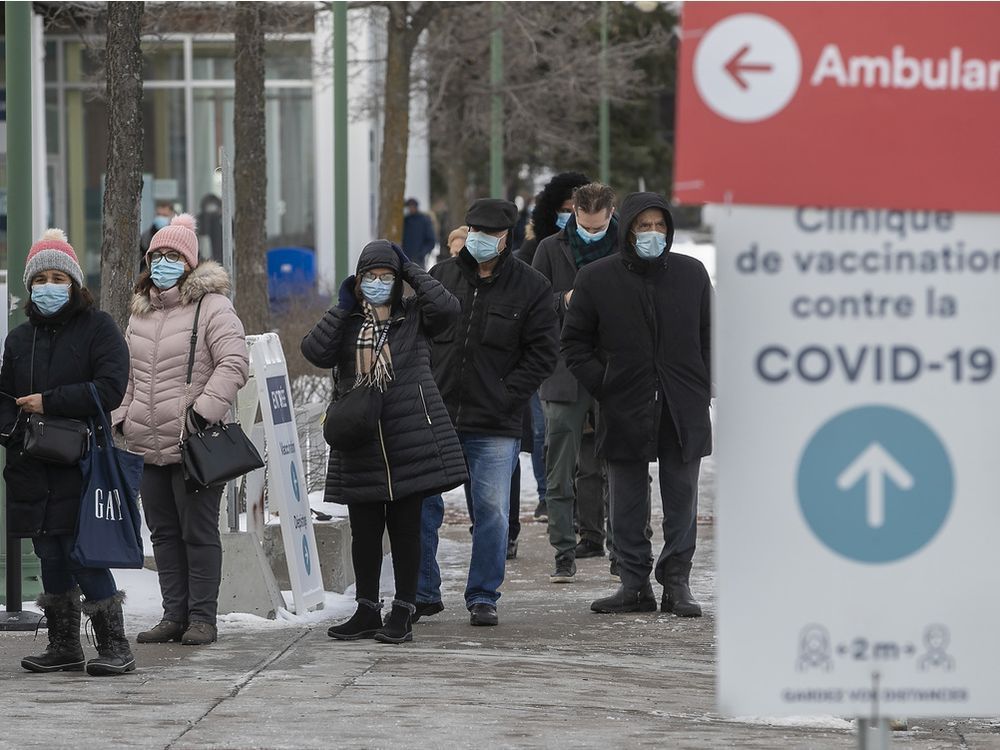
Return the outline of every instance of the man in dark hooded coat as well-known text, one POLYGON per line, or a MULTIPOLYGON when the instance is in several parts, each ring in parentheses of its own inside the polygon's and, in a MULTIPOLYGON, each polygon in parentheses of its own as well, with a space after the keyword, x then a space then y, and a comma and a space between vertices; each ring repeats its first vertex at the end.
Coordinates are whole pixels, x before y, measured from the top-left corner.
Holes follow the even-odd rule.
POLYGON ((656 600, 648 578, 654 569, 651 543, 645 531, 649 510, 647 487, 649 462, 658 460, 665 543, 655 564, 655 577, 664 587, 661 610, 683 616, 700 616, 701 609, 690 593, 689 577, 696 541, 697 491, 700 460, 711 452, 710 400, 712 395, 710 334, 713 291, 706 269, 697 259, 670 253, 674 225, 665 199, 654 193, 632 193, 621 205, 619 253, 588 264, 579 271, 562 330, 561 349, 571 373, 599 401, 596 454, 606 460, 610 494, 610 514, 622 584, 616 593, 591 604, 596 612, 656 611, 656 600))

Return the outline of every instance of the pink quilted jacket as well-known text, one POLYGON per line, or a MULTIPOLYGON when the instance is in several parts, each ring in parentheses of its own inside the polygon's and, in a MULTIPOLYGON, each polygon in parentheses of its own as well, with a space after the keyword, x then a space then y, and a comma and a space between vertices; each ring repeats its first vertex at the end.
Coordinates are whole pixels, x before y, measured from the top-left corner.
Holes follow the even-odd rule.
POLYGON ((228 273, 217 263, 203 260, 190 274, 182 286, 161 291, 153 287, 147 295, 135 295, 126 336, 130 352, 130 373, 126 395, 120 407, 112 413, 112 423, 122 430, 128 449, 144 454, 146 463, 163 466, 180 462, 179 442, 183 415, 188 404, 202 417, 213 424, 226 417, 238 391, 248 380, 249 363, 244 328, 227 296, 229 285, 228 273), (192 328, 197 302, 203 297, 192 381, 185 404, 185 384, 192 328))

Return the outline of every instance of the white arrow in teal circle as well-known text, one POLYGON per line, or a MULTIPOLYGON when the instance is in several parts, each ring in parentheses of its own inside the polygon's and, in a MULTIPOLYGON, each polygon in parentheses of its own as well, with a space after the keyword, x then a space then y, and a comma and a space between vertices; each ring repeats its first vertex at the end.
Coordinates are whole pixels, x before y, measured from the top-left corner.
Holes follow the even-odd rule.
POLYGON ((903 490, 910 490, 914 484, 913 476, 887 451, 877 442, 873 442, 849 464, 837 478, 837 487, 844 492, 855 485, 863 478, 867 481, 867 521, 869 528, 881 528, 885 521, 885 485, 887 478, 903 490))

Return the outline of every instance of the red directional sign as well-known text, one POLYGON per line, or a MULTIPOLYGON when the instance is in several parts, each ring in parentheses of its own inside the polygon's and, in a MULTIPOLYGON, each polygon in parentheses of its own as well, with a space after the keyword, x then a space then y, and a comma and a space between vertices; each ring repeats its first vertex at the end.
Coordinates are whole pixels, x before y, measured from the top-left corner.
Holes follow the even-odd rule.
POLYGON ((980 211, 1000 211, 1000 22, 1000 3, 860 3, 820 2, 763 3, 691 2, 683 6, 674 197, 682 203, 719 202, 768 205, 799 205, 980 211))

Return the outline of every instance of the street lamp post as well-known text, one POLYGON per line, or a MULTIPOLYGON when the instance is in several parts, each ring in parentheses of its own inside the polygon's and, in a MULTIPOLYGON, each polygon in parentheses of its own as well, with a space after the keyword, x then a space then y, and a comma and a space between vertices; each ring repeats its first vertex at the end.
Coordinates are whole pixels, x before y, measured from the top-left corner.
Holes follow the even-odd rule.
POLYGON ((503 84, 503 34, 501 24, 504 4, 498 2, 493 4, 493 13, 494 29, 492 33, 490 46, 491 56, 491 129, 490 152, 490 186, 491 196, 495 198, 504 198, 503 167, 503 102, 500 89, 503 84))
POLYGON ((608 5, 607 0, 602 0, 600 14, 600 38, 599 71, 600 98, 599 107, 599 175, 602 183, 609 184, 610 180, 610 112, 608 92, 607 69, 608 23, 608 5))
POLYGON ((334 259, 335 278, 341 278, 348 274, 349 256, 348 235, 348 119, 347 34, 347 1, 343 0, 333 3, 333 38, 334 57, 333 61, 334 135, 334 259))

